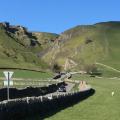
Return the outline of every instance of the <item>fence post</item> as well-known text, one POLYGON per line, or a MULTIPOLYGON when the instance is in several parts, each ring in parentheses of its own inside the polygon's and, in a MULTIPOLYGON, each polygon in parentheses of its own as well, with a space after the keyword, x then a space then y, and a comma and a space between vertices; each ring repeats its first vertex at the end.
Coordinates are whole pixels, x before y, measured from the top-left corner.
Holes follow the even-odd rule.
POLYGON ((57 92, 57 98, 59 98, 59 94, 57 92))
POLYGON ((43 101, 43 97, 41 96, 40 95, 41 101, 42 102, 43 101))
POLYGON ((29 105, 29 97, 26 97, 27 102, 29 105))
POLYGON ((53 94, 51 94, 51 99, 53 99, 53 94))

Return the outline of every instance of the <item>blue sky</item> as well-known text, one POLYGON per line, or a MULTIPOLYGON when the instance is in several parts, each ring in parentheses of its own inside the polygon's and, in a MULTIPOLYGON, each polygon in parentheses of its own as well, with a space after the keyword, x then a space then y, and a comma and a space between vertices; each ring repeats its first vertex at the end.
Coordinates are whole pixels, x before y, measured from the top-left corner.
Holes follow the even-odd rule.
POLYGON ((77 25, 89 24, 93 24, 98 22, 107 21, 120 21, 120 0, 0 0, 0 22, 8 21, 12 24, 17 25, 22 25, 26 27, 31 31, 42 31, 47 32, 60 33, 67 29, 68 29, 77 25))

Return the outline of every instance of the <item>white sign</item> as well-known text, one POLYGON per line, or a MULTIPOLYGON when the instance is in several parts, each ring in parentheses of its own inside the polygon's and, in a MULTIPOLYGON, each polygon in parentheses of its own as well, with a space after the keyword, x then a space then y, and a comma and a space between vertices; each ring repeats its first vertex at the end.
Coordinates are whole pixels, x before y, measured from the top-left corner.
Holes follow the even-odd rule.
MULTIPOLYGON (((4 86, 8 86, 8 80, 4 80, 4 86)), ((9 82, 10 86, 13 86, 13 81, 11 81, 9 82)))
POLYGON ((5 71, 3 72, 6 78, 7 81, 9 79, 10 80, 14 72, 12 71, 5 71), (9 78, 8 79, 8 77, 9 77, 9 78))

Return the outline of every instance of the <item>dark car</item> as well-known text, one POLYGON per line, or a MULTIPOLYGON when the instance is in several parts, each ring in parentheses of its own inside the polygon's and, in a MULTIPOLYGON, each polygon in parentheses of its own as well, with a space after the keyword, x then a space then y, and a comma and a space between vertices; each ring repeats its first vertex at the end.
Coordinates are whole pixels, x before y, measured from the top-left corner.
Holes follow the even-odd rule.
POLYGON ((66 73, 62 72, 64 73, 59 73, 52 78, 54 79, 58 79, 62 77, 63 75, 64 77, 66 73))
POLYGON ((62 85, 58 88, 58 92, 66 92, 66 87, 63 85, 62 85))

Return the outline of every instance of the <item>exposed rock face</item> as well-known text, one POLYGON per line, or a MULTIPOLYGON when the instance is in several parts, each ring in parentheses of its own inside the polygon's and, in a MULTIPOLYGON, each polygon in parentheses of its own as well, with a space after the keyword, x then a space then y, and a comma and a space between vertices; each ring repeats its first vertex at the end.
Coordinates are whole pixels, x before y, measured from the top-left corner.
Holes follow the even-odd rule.
POLYGON ((17 39, 18 42, 24 46, 29 47, 41 46, 46 49, 48 47, 52 45, 52 43, 54 43, 57 39, 59 36, 60 35, 52 33, 40 32, 29 32, 26 27, 20 26, 21 25, 15 26, 16 25, 11 25, 7 22, 3 22, 5 23, 0 23, 0 26, 6 30, 6 32, 9 36, 14 38, 17 39))
POLYGON ((1 25, 6 31, 8 35, 18 40, 18 42, 24 46, 32 46, 33 47, 37 45, 38 43, 36 39, 38 39, 36 37, 32 35, 32 32, 28 32, 27 28, 26 28, 22 26, 15 26, 11 25, 7 22, 3 22, 5 23, 0 23, 0 27, 1 25))
POLYGON ((20 26, 15 26, 11 25, 7 22, 3 22, 5 23, 0 23, 0 25, 6 29, 8 31, 14 33, 25 33, 23 34, 27 33, 27 28, 20 26))
POLYGON ((9 27, 9 23, 7 22, 2 22, 1 24, 0 22, 0 26, 7 28, 9 27))
POLYGON ((60 35, 52 33, 40 32, 32 32, 32 35, 36 37, 38 41, 41 45, 48 44, 50 44, 56 41, 59 36, 60 35))

